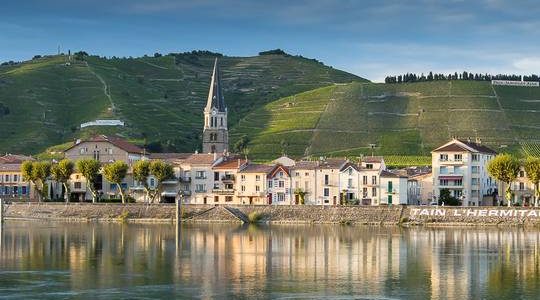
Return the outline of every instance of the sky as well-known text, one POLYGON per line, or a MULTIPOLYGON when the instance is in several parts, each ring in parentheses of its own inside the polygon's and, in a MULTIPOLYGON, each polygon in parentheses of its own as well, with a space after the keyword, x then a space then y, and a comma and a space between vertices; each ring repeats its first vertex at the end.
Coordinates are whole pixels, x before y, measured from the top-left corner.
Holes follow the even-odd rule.
POLYGON ((65 0, 34 1, 30 0, 1 0, 0 5, 0 61, 17 61, 26 60, 37 54, 55 54, 60 45, 62 52, 83 50, 101 56, 141 56, 145 54, 179 52, 195 50, 210 50, 233 56, 253 56, 264 50, 280 48, 291 54, 317 59, 328 65, 350 72, 373 81, 383 81, 385 76, 410 72, 419 73, 432 71, 445 74, 466 70, 471 72, 528 74, 540 72, 540 3, 535 0, 478 0, 474 1, 456 0, 437 1, 433 0, 403 0, 399 1, 381 0, 274 0, 270 1, 244 0, 198 0, 186 1, 164 0, 93 0, 89 1, 65 0))

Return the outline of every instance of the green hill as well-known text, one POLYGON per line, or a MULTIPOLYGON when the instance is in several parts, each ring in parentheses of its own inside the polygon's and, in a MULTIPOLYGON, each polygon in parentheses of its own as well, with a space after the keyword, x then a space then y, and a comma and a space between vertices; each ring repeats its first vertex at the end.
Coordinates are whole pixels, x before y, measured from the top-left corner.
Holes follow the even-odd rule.
POLYGON ((531 155, 540 155, 540 88, 493 86, 488 82, 468 81, 434 81, 417 83, 397 84, 354 83, 333 85, 283 98, 265 105, 246 116, 232 131, 233 139, 246 134, 250 138, 249 151, 251 156, 261 159, 270 159, 283 152, 296 157, 311 155, 352 156, 371 153, 370 144, 376 144, 375 154, 388 155, 394 164, 430 163, 428 159, 417 156, 429 156, 431 150, 454 136, 461 138, 480 138, 482 142, 496 149, 531 155))
MULTIPOLYGON (((0 152, 37 153, 53 145, 61 144, 79 137, 96 133, 118 133, 141 143, 147 142, 166 151, 193 151, 200 148, 200 138, 202 127, 202 111, 206 101, 214 56, 210 53, 199 52, 164 56, 123 59, 107 59, 94 56, 85 56, 83 61, 73 59, 69 65, 67 56, 50 56, 14 65, 0 66, 0 152), (120 119, 126 123, 126 127, 93 127, 81 130, 78 125, 100 118, 120 119)), ((225 97, 229 111, 230 128, 236 127, 239 119, 264 105, 280 98, 336 83, 366 80, 351 74, 325 66, 317 61, 289 55, 262 55, 253 57, 220 57, 225 97)))

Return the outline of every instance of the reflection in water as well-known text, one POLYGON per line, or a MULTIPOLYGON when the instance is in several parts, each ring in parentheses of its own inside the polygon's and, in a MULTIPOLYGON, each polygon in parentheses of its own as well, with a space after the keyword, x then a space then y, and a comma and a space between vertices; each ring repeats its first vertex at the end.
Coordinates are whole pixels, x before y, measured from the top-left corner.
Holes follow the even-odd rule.
POLYGON ((526 229, 466 228, 418 228, 406 229, 393 227, 301 226, 244 227, 235 225, 185 225, 178 229, 174 225, 94 224, 8 221, 4 226, 0 242, 0 296, 10 295, 21 298, 40 297, 110 298, 177 297, 222 298, 270 298, 285 297, 314 298, 332 295, 348 295, 369 298, 378 296, 403 299, 534 298, 540 291, 540 263, 539 248, 540 232, 526 229))

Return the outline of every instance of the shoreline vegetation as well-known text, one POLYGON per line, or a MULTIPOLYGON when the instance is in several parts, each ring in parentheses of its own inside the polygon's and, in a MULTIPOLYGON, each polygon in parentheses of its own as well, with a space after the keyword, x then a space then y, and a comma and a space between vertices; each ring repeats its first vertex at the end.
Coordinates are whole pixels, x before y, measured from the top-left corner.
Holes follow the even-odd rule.
MULTIPOLYGON (((284 205, 280 206, 262 205, 201 205, 185 204, 179 208, 182 223, 207 223, 288 224, 309 225, 313 224, 403 226, 540 226, 540 209, 531 207, 464 207, 420 206, 324 206, 284 205)), ((139 203, 129 204, 107 203, 10 203, 4 205, 3 215, 5 220, 46 220, 66 222, 167 223, 176 224, 176 204, 145 204, 139 203)))

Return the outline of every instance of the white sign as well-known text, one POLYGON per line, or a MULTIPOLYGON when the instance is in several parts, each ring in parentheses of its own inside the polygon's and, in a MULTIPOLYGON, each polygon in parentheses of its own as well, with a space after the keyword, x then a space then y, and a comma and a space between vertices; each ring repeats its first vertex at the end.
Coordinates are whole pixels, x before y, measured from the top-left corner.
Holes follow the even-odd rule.
POLYGON ((493 80, 491 81, 492 85, 511 86, 531 87, 539 87, 539 85, 540 85, 538 81, 520 81, 502 80, 493 80))
POLYGON ((124 122, 120 120, 96 120, 94 121, 83 123, 79 126, 82 128, 83 128, 91 126, 124 126, 124 122))
POLYGON ((419 217, 424 216, 457 217, 506 217, 513 218, 511 217, 529 218, 533 217, 538 219, 540 216, 540 210, 534 209, 467 209, 463 208, 457 209, 442 209, 412 208, 411 211, 411 216, 415 216, 419 217))

